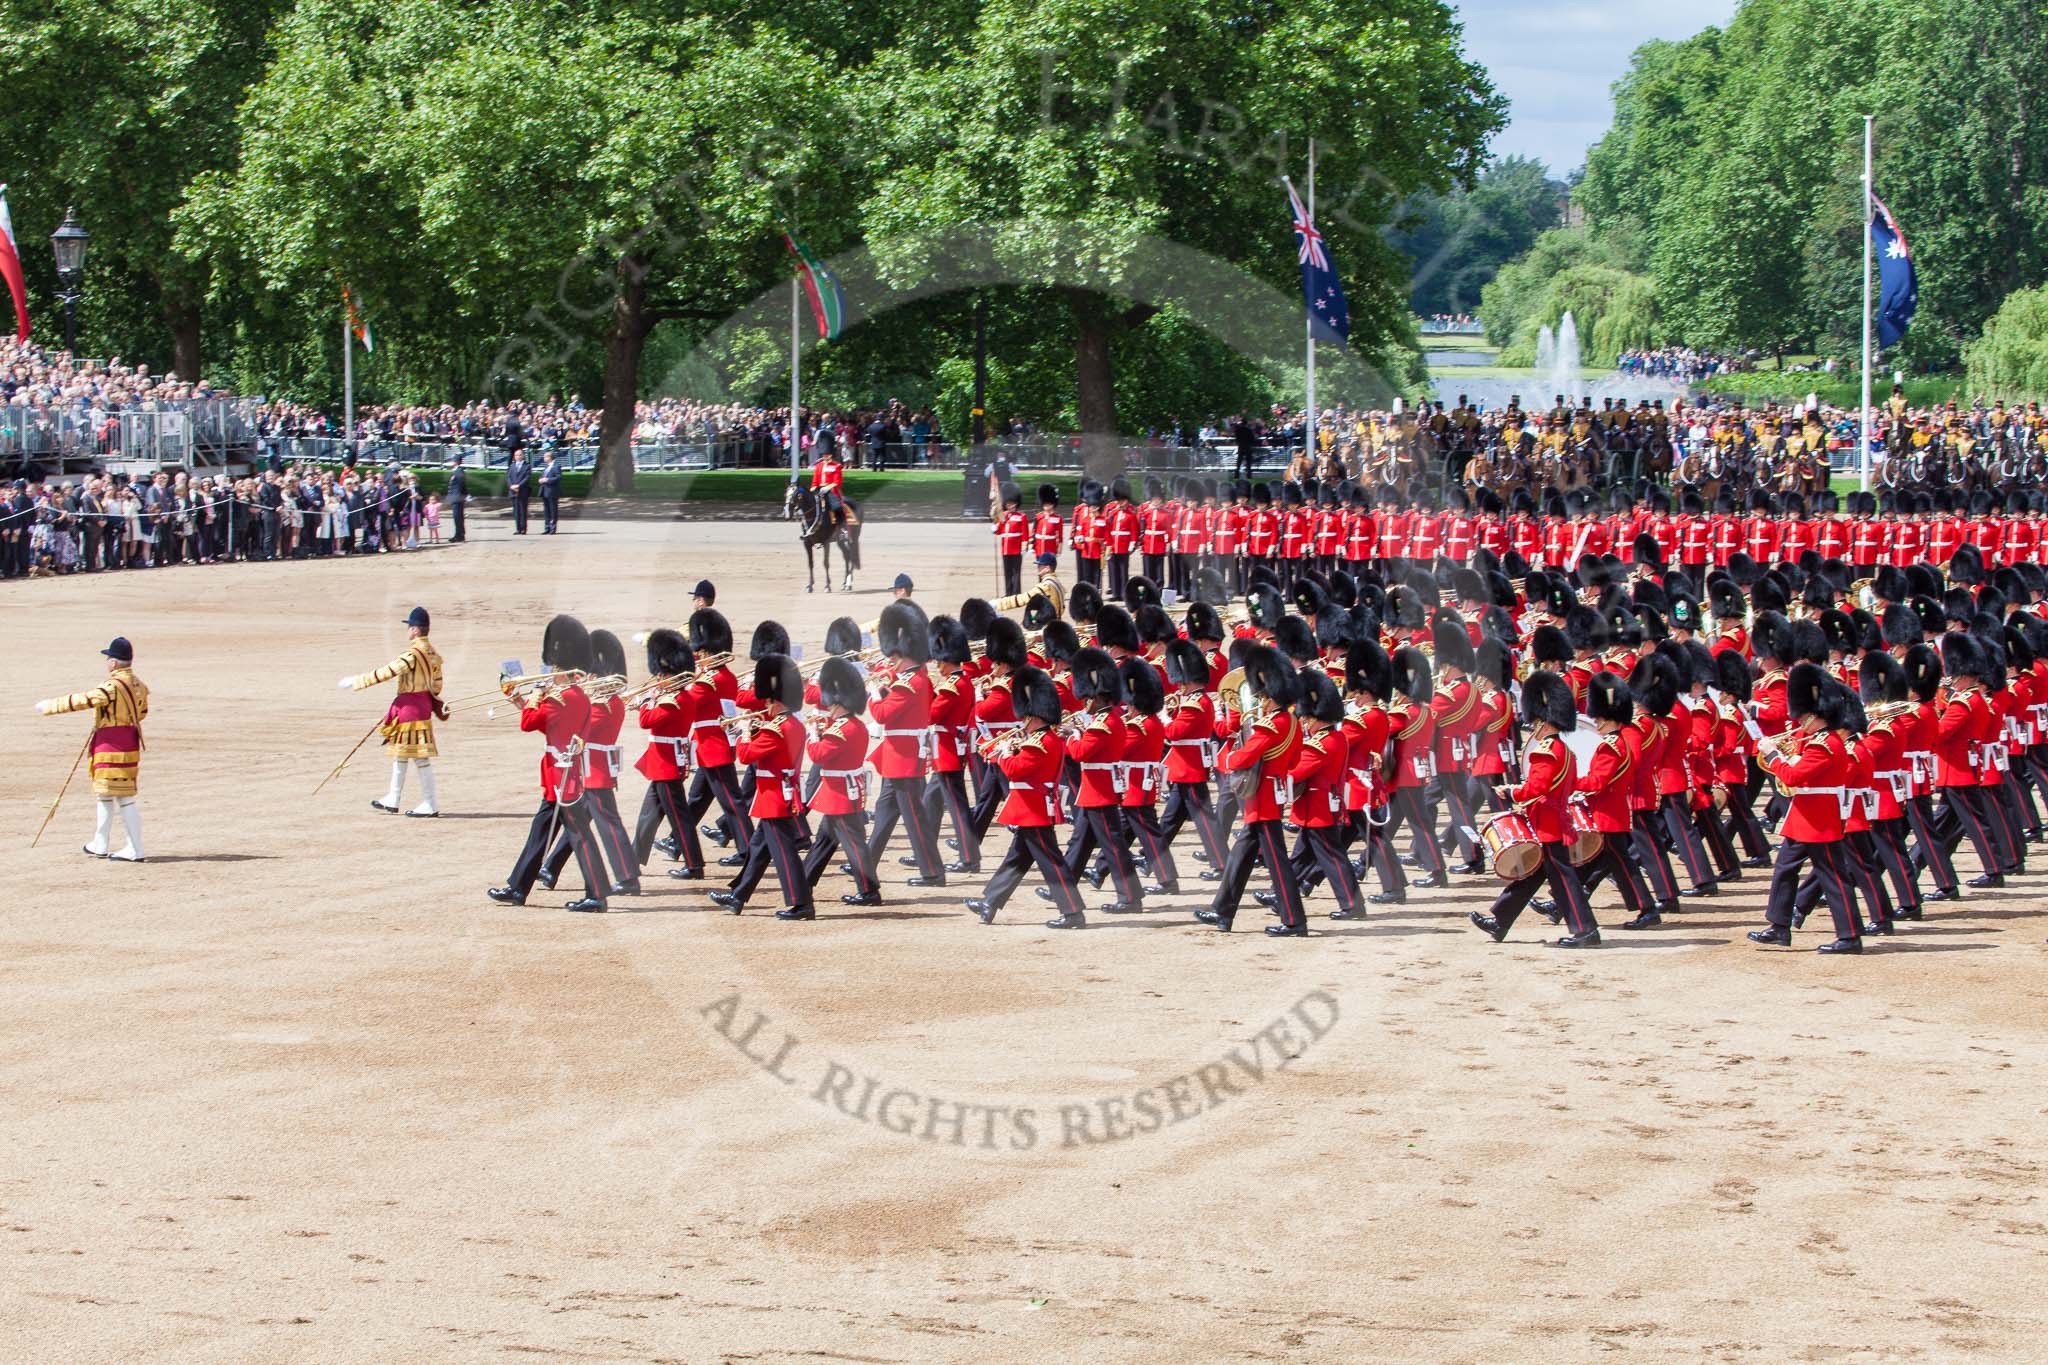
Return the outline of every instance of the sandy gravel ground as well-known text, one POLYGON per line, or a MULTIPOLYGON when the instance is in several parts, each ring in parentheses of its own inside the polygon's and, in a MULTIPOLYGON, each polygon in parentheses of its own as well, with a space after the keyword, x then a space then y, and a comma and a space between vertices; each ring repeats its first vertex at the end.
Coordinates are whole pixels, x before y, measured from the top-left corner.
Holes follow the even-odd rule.
MULTIPOLYGON (((531 812, 536 745, 501 718, 443 730, 440 822, 372 813, 387 770, 370 755, 316 800, 311 787, 383 705, 332 684, 397 652, 405 608, 430 605, 454 692, 489 686, 502 659, 537 660, 541 621, 558 608, 621 632, 682 620, 689 583, 709 574, 742 635, 768 613, 814 644, 848 599, 789 590, 799 557, 781 524, 636 521, 515 542, 494 522, 468 548, 342 564, 187 569, 0 588, 1 689, 14 759, 0 815, 0 1181, 0 1335, 13 1359, 758 1359, 1431 1359, 2040 1357, 2048 1266, 2042 873, 1939 914, 1857 961, 1750 948, 1763 888, 1753 880, 1663 929, 1578 956, 1542 947, 1540 919, 1495 948, 1462 922, 1490 888, 1467 884, 1299 943, 1195 927, 1192 897, 1074 935, 1048 932, 1029 893, 983 928, 948 887, 802 926, 712 911, 701 890, 665 882, 604 918, 490 904, 531 812), (156 702, 142 784, 151 862, 131 868, 81 858, 91 807, 76 791, 40 848, 25 847, 80 738, 79 718, 35 718, 33 699, 92 682, 113 633, 130 635, 156 702)), ((900 567, 938 610, 991 582, 983 527, 873 525, 854 615, 873 618, 900 567)))

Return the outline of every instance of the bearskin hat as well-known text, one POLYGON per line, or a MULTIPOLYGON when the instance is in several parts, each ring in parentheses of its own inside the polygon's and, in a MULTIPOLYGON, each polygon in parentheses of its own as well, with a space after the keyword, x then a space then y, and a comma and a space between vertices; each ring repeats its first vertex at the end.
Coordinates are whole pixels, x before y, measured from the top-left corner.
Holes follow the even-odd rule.
POLYGON ((1299 671, 1298 678, 1300 695, 1296 703, 1296 713, 1305 719, 1315 719, 1331 725, 1339 724, 1344 718, 1344 703, 1341 693, 1333 681, 1319 669, 1310 668, 1299 671))
POLYGON ((780 624, 771 620, 762 620, 755 629, 750 645, 749 658, 757 662, 771 654, 791 654, 791 643, 788 631, 780 624))
POLYGON ((991 626, 999 617, 992 604, 978 597, 971 597, 963 601, 958 618, 971 640, 985 639, 991 626))
POLYGON ((906 599, 892 602, 884 609, 877 626, 877 642, 884 656, 900 656, 918 664, 928 662, 931 656, 930 624, 923 611, 912 601, 906 599))
POLYGON ((1669 620, 1672 628, 1695 632, 1702 630, 1703 624, 1698 600, 1688 593, 1673 592, 1669 600, 1669 620))
POLYGON ((1750 602, 1758 613, 1783 613, 1789 605, 1789 596, 1781 580, 1774 575, 1766 575, 1755 582, 1750 591, 1750 602))
POLYGON ((647 669, 652 676, 672 676, 694 671, 694 656, 683 634, 670 628, 663 627, 650 632, 646 644, 647 669))
POLYGON ((1242 665, 1247 682, 1255 694, 1283 707, 1291 707, 1300 696, 1296 668, 1283 654, 1269 646, 1254 644, 1244 652, 1242 665))
POLYGON ((1790 623, 1782 614, 1772 611, 1759 613, 1752 627, 1753 646, 1759 659, 1774 661, 1786 667, 1797 660, 1790 637, 1790 623))
POLYGON ((1800 662, 1791 669, 1787 683, 1787 711, 1793 720, 1821 712, 1825 685, 1829 679, 1823 667, 1811 662, 1800 662))
POLYGON ((1829 645, 1827 634, 1817 622, 1805 620, 1790 623, 1788 630, 1788 639, 1793 659, 1822 664, 1828 663, 1829 645))
POLYGON ((1975 545, 1965 543, 1956 550, 1949 563, 1948 578, 1951 583, 1967 586, 1974 586, 1984 582, 1985 572, 1982 554, 1975 545))
POLYGON ((1117 664, 1105 650, 1094 647, 1085 647, 1076 652, 1070 665, 1072 690, 1076 698, 1085 701, 1099 698, 1110 705, 1122 701, 1122 688, 1117 664))
POLYGON ((1137 628, 1129 613, 1119 606, 1111 604, 1102 607, 1095 619, 1097 645, 1105 649, 1120 649, 1130 653, 1140 652, 1142 646, 1137 628))
POLYGON ((857 623, 850 617, 842 616, 833 620, 827 627, 824 644, 825 653, 833 655, 850 655, 860 651, 863 643, 862 631, 857 623))
POLYGON ((1041 637, 1042 651, 1047 659, 1063 665, 1071 661, 1081 647, 1078 633, 1070 622, 1055 620, 1045 626, 1041 637))
POLYGON ((930 657, 942 663, 965 664, 971 656, 971 642, 964 626, 960 621, 948 614, 940 614, 930 620, 930 657))
POLYGON ((1039 504, 1043 507, 1055 508, 1059 506, 1060 496, 1057 486, 1049 481, 1040 484, 1037 495, 1039 504))
POLYGON ((1476 662, 1475 653, 1468 630, 1462 621, 1445 619, 1437 622, 1433 630, 1432 643, 1437 667, 1454 667, 1468 674, 1474 671, 1476 662))
POLYGON ((1104 500, 1104 488, 1100 482, 1092 478, 1082 478, 1077 485, 1077 496, 1080 504, 1094 508, 1100 508, 1104 500))
POLYGON ((1127 583, 1124 595, 1124 605, 1133 612, 1144 606, 1159 606, 1163 599, 1158 585, 1143 575, 1132 575, 1127 583))
POLYGON ((759 702, 779 701, 786 709, 795 710, 802 706, 804 698, 804 680, 793 659, 786 654, 770 652, 757 660, 752 690, 759 702))
POLYGON ((730 626, 723 614, 713 608, 705 608, 693 612, 687 624, 689 642, 693 650, 700 654, 729 654, 733 647, 733 638, 730 626))
POLYGON ((1840 610, 1830 608, 1822 612, 1818 622, 1831 652, 1850 653, 1855 652, 1859 645, 1860 635, 1849 616, 1840 610))
POLYGON ((626 674, 627 668, 624 649, 618 637, 609 630, 600 629, 591 633, 592 671, 600 676, 622 677, 626 674))
POLYGON ((1641 658, 1629 674, 1628 685, 1644 711, 1656 717, 1669 716, 1681 688, 1676 664, 1663 654, 1652 654, 1641 658))
POLYGON ((1024 626, 1030 630, 1042 630, 1059 619, 1057 610, 1051 598, 1042 593, 1033 592, 1027 601, 1022 618, 1024 626))
POLYGON ((1068 594, 1066 602, 1068 617, 1077 624, 1089 624, 1096 621, 1105 601, 1100 589, 1091 583, 1077 583, 1068 594))
POLYGON ((1193 596, 1197 603, 1217 607, 1229 600, 1230 594, 1221 573, 1212 566, 1205 566, 1197 572, 1193 596))
POLYGON ((1313 631, 1304 618, 1290 615, 1281 619, 1274 630, 1274 645, 1299 666, 1315 658, 1318 651, 1313 631))
POLYGON ((1164 707, 1164 690, 1158 670, 1148 661, 1133 657, 1123 661, 1120 672, 1125 701, 1140 715, 1157 715, 1164 707))
POLYGON ((1739 703, 1747 703, 1752 694, 1752 681, 1748 665, 1739 653, 1732 649, 1719 652, 1714 657, 1716 673, 1715 686, 1724 695, 1739 703))
POLYGON ((1285 615, 1284 606, 1280 594, 1276 588, 1261 584, 1250 588, 1247 594, 1247 607, 1250 621, 1256 627, 1267 630, 1275 630, 1285 615))
POLYGON ((1351 575, 1341 570, 1333 570, 1328 578, 1326 596, 1330 605, 1348 610, 1358 602, 1358 585, 1351 575))
POLYGON ((1638 607, 1647 606, 1668 614, 1669 598, 1665 589, 1654 581, 1644 578, 1636 581, 1630 593, 1631 600, 1638 607))
POLYGON ((1011 690, 1014 712, 1019 719, 1036 718, 1050 725, 1057 725, 1063 716, 1060 696, 1050 676, 1044 671, 1034 667, 1025 667, 1013 679, 1011 690))
POLYGON ((1321 650, 1343 649, 1347 647, 1355 637, 1352 615, 1349 610, 1328 610, 1315 617, 1315 629, 1316 643, 1321 650))
POLYGON ((1008 666, 1014 671, 1024 667, 1030 662, 1023 629, 1018 623, 1008 618, 999 617, 990 627, 986 638, 984 657, 992 665, 999 664, 1008 666))
POLYGON ((1859 664, 1858 677, 1860 696, 1867 703, 1906 701, 1909 691, 1905 671, 1900 663, 1882 652, 1865 655, 1859 664))
POLYGON ((827 707, 836 705, 855 715, 864 714, 867 706, 865 679, 860 668, 850 660, 843 657, 827 658, 819 670, 818 681, 820 700, 827 707))
POLYGON ((1526 723, 1542 722, 1561 732, 1568 733, 1575 729, 1577 715, 1573 694, 1569 684, 1558 674, 1545 670, 1536 670, 1523 684, 1520 702, 1520 714, 1526 723))
POLYGON ((1139 638, 1148 645, 1165 642, 1178 638, 1179 633, 1165 609, 1156 605, 1148 604, 1136 608, 1134 619, 1139 638))
POLYGON ((1603 672, 1594 674, 1588 684, 1587 703, 1588 714, 1596 721, 1606 720, 1625 725, 1633 719, 1635 702, 1624 681, 1613 673, 1603 672))
POLYGON ((1292 598, 1295 609, 1304 616, 1318 616, 1327 609, 1330 600, 1326 591, 1320 584, 1305 576, 1295 584, 1292 598))
POLYGON ((593 661, 589 632, 577 618, 564 614, 553 617, 544 629, 541 656, 544 669, 590 671, 593 661))
POLYGON ((1109 495, 1112 500, 1129 502, 1133 500, 1131 486, 1127 477, 1119 475, 1112 479, 1109 489, 1109 495))
POLYGON ((1916 594, 1907 602, 1921 622, 1923 636, 1928 637, 1938 636, 1945 631, 1947 624, 1947 615, 1940 601, 1930 595, 1916 594))
POLYGON ((1428 657, 1421 651, 1412 647, 1402 647, 1391 656, 1390 682, 1393 689, 1418 703, 1426 704, 1432 699, 1434 690, 1432 671, 1428 657))
POLYGON ((1563 630, 1555 626, 1545 625, 1539 627, 1532 633, 1529 646, 1532 659, 1539 667, 1554 664, 1569 664, 1575 655, 1569 638, 1563 630))
POLYGON ((1564 633, 1575 653, 1591 652, 1606 648, 1611 643, 1607 624, 1593 608, 1576 604, 1565 617, 1564 633))
POLYGON ((1923 641, 1925 634, 1924 625, 1921 618, 1910 603, 1903 601, 1891 601, 1884 609, 1880 622, 1883 645, 1888 648, 1905 648, 1923 641))
POLYGON ((1210 677, 1210 665, 1207 657, 1194 641, 1181 639, 1169 642, 1165 651, 1164 663, 1168 681, 1176 686, 1195 685, 1206 687, 1210 677))
POLYGON ((1825 610, 1832 607, 1836 596, 1831 583, 1822 575, 1814 574, 1808 577, 1800 593, 1801 604, 1813 610, 1825 610))
POLYGON ((1709 605, 1712 616, 1719 620, 1740 620, 1745 614, 1746 607, 1742 593, 1731 579, 1725 577, 1711 580, 1708 585, 1709 605))
POLYGON ((1190 606, 1183 620, 1186 635, 1189 640, 1198 641, 1206 640, 1221 641, 1227 635, 1220 615, 1214 606, 1205 602, 1198 601, 1190 606))
POLYGON ((1661 567, 1663 558, 1661 546, 1655 537, 1647 533, 1640 533, 1633 539, 1632 548, 1635 561, 1638 565, 1661 567))
POLYGON ((1489 636, 1482 640, 1475 652, 1474 675, 1490 680, 1495 686, 1504 690, 1508 688, 1513 670, 1513 660, 1508 646, 1499 636, 1489 636))
POLYGON ((1391 662, 1385 650, 1373 638, 1361 637, 1352 643, 1346 652, 1346 691, 1367 691, 1377 698, 1384 699, 1388 694, 1391 684, 1391 662))

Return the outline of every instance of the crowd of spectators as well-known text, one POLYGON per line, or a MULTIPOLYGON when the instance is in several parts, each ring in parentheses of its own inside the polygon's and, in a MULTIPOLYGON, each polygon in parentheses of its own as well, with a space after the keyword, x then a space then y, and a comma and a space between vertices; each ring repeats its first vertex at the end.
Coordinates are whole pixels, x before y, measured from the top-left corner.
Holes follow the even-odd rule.
POLYGON ((1745 371, 1753 368, 1753 357, 1725 355, 1677 346, 1623 351, 1617 359, 1617 370, 1632 377, 1665 378, 1686 382, 1696 382, 1716 375, 1745 371))

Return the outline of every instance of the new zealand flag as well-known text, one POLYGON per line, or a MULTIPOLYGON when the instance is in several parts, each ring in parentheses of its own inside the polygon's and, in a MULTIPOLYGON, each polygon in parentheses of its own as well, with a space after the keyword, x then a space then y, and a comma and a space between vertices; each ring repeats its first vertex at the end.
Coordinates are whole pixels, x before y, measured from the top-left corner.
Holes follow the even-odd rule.
POLYGON ((1873 194, 1872 201, 1876 208, 1869 229, 1879 269, 1880 296, 1876 319, 1878 345, 1882 348, 1896 345, 1902 338, 1917 306, 1917 278, 1913 260, 1899 227, 1887 208, 1873 194))
POLYGON ((1347 343, 1350 326, 1348 305, 1325 242, 1290 181, 1286 182, 1294 231, 1298 240, 1298 255, 1305 301, 1313 335, 1318 339, 1341 347, 1347 343))

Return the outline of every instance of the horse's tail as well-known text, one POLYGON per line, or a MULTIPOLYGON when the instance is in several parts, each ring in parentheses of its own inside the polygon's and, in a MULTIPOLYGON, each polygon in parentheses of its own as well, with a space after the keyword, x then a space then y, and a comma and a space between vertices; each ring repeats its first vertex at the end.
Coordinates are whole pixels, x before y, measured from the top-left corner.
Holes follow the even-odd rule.
POLYGON ((861 570, 861 564, 859 547, 861 530, 861 525, 857 523, 845 531, 843 542, 844 552, 851 570, 861 570))

